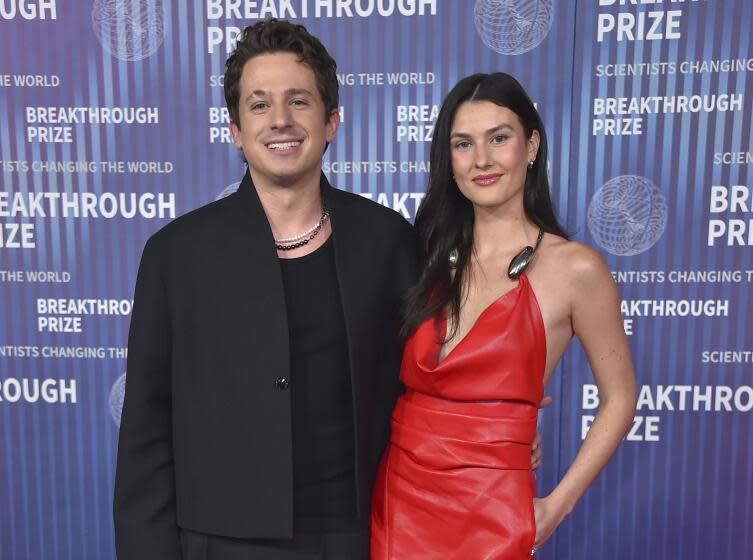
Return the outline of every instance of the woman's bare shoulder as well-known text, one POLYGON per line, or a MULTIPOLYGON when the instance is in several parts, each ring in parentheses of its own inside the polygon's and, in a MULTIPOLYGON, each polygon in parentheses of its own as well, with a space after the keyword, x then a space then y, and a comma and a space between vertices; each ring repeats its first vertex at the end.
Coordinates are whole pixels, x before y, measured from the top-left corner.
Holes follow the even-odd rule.
POLYGON ((556 271, 558 276, 581 286, 594 282, 611 281, 611 273, 601 253, 595 249, 582 243, 568 240, 562 237, 551 234, 546 234, 543 239, 541 249, 544 268, 553 273, 556 271))

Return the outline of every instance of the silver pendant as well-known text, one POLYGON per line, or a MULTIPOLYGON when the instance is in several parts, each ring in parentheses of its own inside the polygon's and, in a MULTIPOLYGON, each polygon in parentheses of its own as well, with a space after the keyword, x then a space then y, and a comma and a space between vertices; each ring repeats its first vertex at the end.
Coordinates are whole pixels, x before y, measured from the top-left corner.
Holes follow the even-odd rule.
POLYGON ((457 249, 453 249, 450 253, 448 260, 450 268, 455 269, 457 266, 458 260, 459 258, 457 249))
POLYGON ((508 277, 513 280, 517 279, 530 263, 533 257, 535 252, 534 248, 530 246, 527 246, 511 259, 507 273, 508 277))
POLYGON ((540 228, 535 247, 527 246, 514 256, 510 262, 507 273, 509 278, 516 281, 522 273, 528 266, 532 260, 536 251, 540 245, 544 232, 542 228, 540 228))

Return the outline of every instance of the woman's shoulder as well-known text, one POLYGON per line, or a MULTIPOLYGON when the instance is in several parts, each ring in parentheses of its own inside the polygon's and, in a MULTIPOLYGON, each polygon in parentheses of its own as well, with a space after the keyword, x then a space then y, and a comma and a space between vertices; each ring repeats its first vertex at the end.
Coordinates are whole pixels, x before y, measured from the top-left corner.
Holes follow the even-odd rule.
POLYGON ((565 239, 557 235, 547 233, 544 237, 540 248, 543 268, 561 277, 565 276, 568 280, 581 286, 592 282, 611 281, 611 273, 601 253, 595 249, 582 243, 565 239))

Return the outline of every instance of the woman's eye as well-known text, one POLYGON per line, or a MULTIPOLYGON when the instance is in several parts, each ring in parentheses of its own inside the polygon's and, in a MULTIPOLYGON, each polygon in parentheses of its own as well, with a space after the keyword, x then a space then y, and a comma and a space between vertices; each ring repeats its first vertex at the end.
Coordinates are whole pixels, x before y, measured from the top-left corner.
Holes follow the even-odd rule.
POLYGON ((458 149, 467 149, 469 146, 470 148, 470 142, 466 141, 460 141, 455 144, 455 148, 458 149))
POLYGON ((506 135, 496 135, 492 140, 493 143, 501 143, 508 139, 508 136, 506 135))

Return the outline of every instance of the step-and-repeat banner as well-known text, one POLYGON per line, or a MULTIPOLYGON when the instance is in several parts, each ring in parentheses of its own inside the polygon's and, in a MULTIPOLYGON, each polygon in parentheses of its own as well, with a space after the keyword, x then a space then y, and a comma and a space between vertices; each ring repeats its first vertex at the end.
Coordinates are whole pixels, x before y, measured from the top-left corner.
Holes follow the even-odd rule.
MULTIPOLYGON (((114 559, 111 502, 118 429, 124 389, 127 332, 140 250, 149 235, 177 216, 234 191, 245 170, 229 135, 223 93, 224 62, 241 28, 264 17, 281 17, 305 24, 337 58, 343 124, 323 163, 332 184, 385 204, 412 221, 424 196, 433 126, 443 97, 459 79, 473 72, 505 71, 518 77, 537 105, 549 133, 552 192, 559 214, 573 238, 601 249, 621 290, 623 323, 634 355, 639 391, 636 418, 619 452, 538 556, 544 559, 732 559, 753 557, 753 431, 751 427, 753 356, 753 173, 753 3, 743 0, 197 0, 184 2, 161 0, 0 0, 0 529, 0 559, 114 559)), ((600 404, 583 349, 574 341, 548 390, 556 402, 540 415, 546 463, 539 474, 540 494, 550 491, 571 462, 600 404)))

